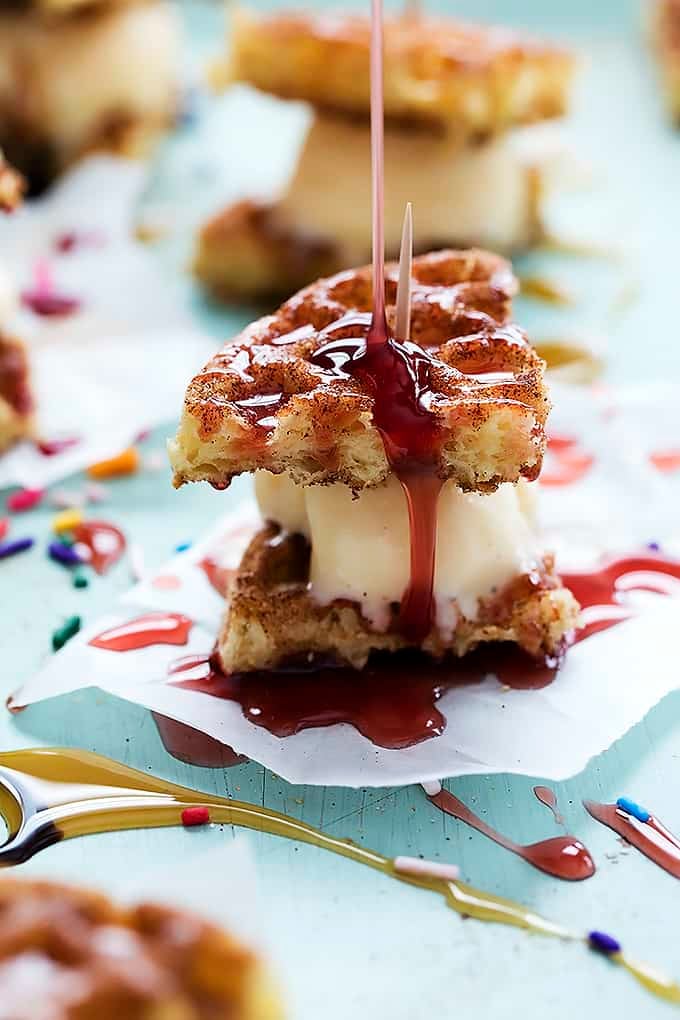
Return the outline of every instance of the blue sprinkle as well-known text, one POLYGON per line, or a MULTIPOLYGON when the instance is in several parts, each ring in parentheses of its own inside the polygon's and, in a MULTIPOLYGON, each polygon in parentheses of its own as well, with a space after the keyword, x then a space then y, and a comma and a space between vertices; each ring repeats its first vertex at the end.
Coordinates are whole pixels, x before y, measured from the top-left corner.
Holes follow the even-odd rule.
POLYGON ((654 552, 660 552, 660 545, 657 541, 652 541, 647 544, 648 549, 654 552))
POLYGON ((650 812, 633 801, 625 797, 619 797, 616 802, 616 807, 640 821, 644 823, 648 821, 651 817, 650 812))
POLYGON ((192 541, 185 541, 180 543, 175 547, 175 551, 178 553, 188 550, 192 545, 192 541))
POLYGON ((7 542, 0 543, 0 559, 7 558, 31 548, 34 544, 35 539, 27 537, 28 538, 19 539, 7 542))
POLYGON ((51 559, 65 566, 75 566, 82 563, 82 559, 73 547, 59 541, 52 541, 48 547, 48 553, 51 559))
POLYGON ((588 933, 588 940, 590 948, 605 955, 610 955, 621 952, 622 946, 614 937, 602 932, 594 930, 588 933))

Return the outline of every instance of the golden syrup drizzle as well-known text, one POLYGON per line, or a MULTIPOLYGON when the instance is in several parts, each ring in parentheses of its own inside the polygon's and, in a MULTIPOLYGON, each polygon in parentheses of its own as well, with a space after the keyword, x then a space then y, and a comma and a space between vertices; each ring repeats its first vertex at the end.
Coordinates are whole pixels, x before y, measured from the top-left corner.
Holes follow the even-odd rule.
MULTIPOLYGON (((94 753, 74 749, 40 748, 0 753, 0 812, 8 827, 8 838, 0 848, 0 866, 11 866, 26 861, 36 853, 64 839, 97 833, 181 825, 181 814, 186 807, 206 806, 212 822, 239 826, 309 844, 370 867, 398 881, 440 894, 450 908, 464 916, 487 922, 500 923, 545 936, 585 942, 584 937, 546 919, 519 903, 483 892, 461 881, 396 872, 393 860, 348 840, 327 834, 303 822, 261 806, 203 793, 156 778, 94 753)), ((671 1002, 680 1002, 680 986, 620 952, 608 958, 625 969, 650 991, 671 1002)))

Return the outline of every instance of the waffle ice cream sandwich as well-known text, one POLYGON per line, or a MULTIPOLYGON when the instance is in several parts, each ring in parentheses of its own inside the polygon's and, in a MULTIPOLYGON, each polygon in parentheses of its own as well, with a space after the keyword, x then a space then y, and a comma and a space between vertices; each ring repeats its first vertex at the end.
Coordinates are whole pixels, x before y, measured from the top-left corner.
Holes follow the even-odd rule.
MULTIPOLYGON (((176 484, 204 479, 221 490, 240 472, 257 472, 257 494, 265 526, 253 539, 233 582, 217 652, 229 672, 272 668, 307 657, 329 658, 362 668, 372 650, 394 651, 415 645, 399 626, 400 604, 409 580, 410 548, 409 515, 379 411, 374 382, 363 373, 372 298, 371 271, 363 267, 320 281, 291 298, 274 315, 258 320, 224 348, 188 386, 178 437, 169 446, 176 484)), ((480 251, 446 251, 413 259, 411 334, 394 372, 412 371, 424 436, 422 463, 441 490, 435 505, 437 536, 433 591, 435 609, 430 630, 414 643, 434 655, 461 654, 485 641, 515 641, 533 655, 557 655, 576 622, 579 607, 561 585, 550 556, 542 549, 533 523, 531 485, 541 469, 549 404, 541 362, 522 331, 509 321, 516 281, 503 258, 480 251)), ((390 264, 386 274, 387 318, 393 324, 397 268, 390 264)))
MULTIPOLYGON (((449 246, 479 246, 502 252, 527 248, 542 238, 542 203, 555 158, 555 148, 533 124, 563 114, 567 106, 573 59, 564 50, 503 29, 467 25, 448 18, 406 14, 386 20, 384 36, 385 72, 386 247, 389 255, 397 254, 404 203, 411 200, 418 211, 418 234, 424 251, 449 246)), ((314 114, 294 172, 283 194, 275 202, 242 201, 216 214, 200 231, 194 261, 195 274, 211 292, 225 299, 289 294, 317 277, 366 261, 370 254, 369 130, 369 18, 360 15, 287 13, 262 16, 237 8, 233 13, 230 53, 212 75, 218 88, 239 81, 284 99, 303 100, 313 105, 314 114), (334 201, 327 201, 331 181, 334 201)))

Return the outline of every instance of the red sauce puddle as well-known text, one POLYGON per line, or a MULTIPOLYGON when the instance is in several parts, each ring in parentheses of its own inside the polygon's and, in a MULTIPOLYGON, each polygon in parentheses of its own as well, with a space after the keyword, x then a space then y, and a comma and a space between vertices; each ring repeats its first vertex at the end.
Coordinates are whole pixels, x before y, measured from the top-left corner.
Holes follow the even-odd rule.
POLYGON ((652 815, 644 822, 619 809, 616 804, 605 804, 584 800, 584 805, 589 814, 596 820, 616 832, 655 863, 676 878, 680 878, 680 840, 652 815))
POLYGON ((411 651, 375 656, 362 672, 349 667, 329 666, 228 675, 222 672, 214 655, 191 655, 178 660, 168 669, 171 682, 185 689, 197 691, 239 704, 245 719, 279 737, 288 737, 306 729, 344 723, 350 724, 377 746, 392 749, 405 748, 440 735, 445 730, 446 720, 437 707, 437 701, 452 687, 481 682, 490 674, 497 675, 501 683, 516 689, 539 689, 553 681, 557 667, 541 665, 514 646, 480 649, 459 660, 451 659, 439 664, 421 653, 411 651))
POLYGON ((527 845, 518 844, 489 826, 457 798, 446 790, 428 798, 443 812, 469 825, 507 850, 515 854, 536 868, 552 876, 570 881, 579 881, 592 877, 596 869, 592 856, 581 841, 570 835, 554 837, 527 845))
POLYGON ((216 560, 208 555, 198 562, 198 566, 204 573, 208 581, 214 590, 222 597, 226 597, 230 582, 234 575, 234 570, 230 568, 224 567, 216 560))
POLYGON ((73 535, 76 542, 83 545, 89 550, 91 565, 98 574, 103 574, 120 559, 126 548, 126 538, 120 529, 111 523, 100 520, 87 520, 76 526, 73 530, 73 535))
POLYGON ((537 785, 532 789, 538 801, 549 809, 552 813, 556 824, 560 825, 564 825, 564 819, 557 807, 557 798, 555 792, 551 789, 547 787, 537 785))
POLYGON ((154 645, 186 645, 194 621, 183 615, 176 613, 152 612, 141 616, 105 631, 90 640, 89 645, 109 651, 124 652, 150 647, 154 645))

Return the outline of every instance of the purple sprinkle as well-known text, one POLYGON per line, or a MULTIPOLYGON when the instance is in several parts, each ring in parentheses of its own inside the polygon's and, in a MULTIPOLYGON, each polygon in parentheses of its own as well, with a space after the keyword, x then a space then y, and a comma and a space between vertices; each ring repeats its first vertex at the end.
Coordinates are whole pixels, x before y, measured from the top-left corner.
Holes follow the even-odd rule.
POLYGON ((660 545, 657 541, 653 541, 648 543, 647 548, 652 551, 657 552, 661 551, 660 550, 660 545))
POLYGON ((594 930, 588 933, 588 940, 590 948, 605 955, 610 955, 621 952, 621 944, 612 936, 606 933, 594 930))
POLYGON ((74 566, 82 563, 82 559, 74 547, 70 546, 58 541, 52 541, 48 547, 48 553, 51 559, 65 566, 74 566))
POLYGON ((7 558, 31 548, 34 544, 34 538, 28 537, 7 542, 0 543, 0 559, 7 558))

